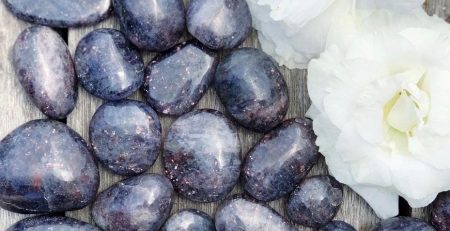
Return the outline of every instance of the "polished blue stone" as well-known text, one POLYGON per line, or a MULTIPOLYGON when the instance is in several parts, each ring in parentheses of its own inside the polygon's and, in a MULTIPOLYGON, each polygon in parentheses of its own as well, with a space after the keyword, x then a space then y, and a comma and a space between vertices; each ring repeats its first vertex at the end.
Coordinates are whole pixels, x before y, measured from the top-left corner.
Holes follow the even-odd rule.
POLYGON ((213 221, 211 217, 205 213, 194 209, 187 209, 178 212, 172 215, 166 222, 160 231, 213 231, 215 230, 213 221))
POLYGON ((354 227, 347 223, 343 221, 334 220, 336 221, 332 221, 323 227, 318 230, 319 231, 356 231, 356 229, 354 227))
POLYGON ((243 177, 244 189, 255 198, 262 201, 271 201, 283 197, 292 192, 295 188, 305 177, 319 158, 318 148, 315 144, 316 137, 312 127, 312 121, 308 119, 292 119, 285 122, 277 128, 264 136, 249 152, 246 156, 243 171, 243 177))
POLYGON ((435 229, 424 221, 416 218, 409 217, 405 217, 399 216, 401 217, 396 217, 384 220, 380 222, 375 226, 370 229, 370 231, 435 231, 435 229))
POLYGON ((101 230, 87 223, 71 218, 67 217, 53 216, 37 216, 33 217, 26 218, 14 224, 5 231, 99 231, 101 230))
POLYGON ((80 209, 91 203, 96 195, 99 184, 99 172, 92 156, 84 140, 74 131, 64 124, 56 121, 48 120, 34 120, 20 126, 3 139, 0 143, 0 206, 5 209, 20 213, 42 213, 61 212, 80 209))
POLYGON ((81 84, 87 91, 96 96, 105 100, 118 100, 126 98, 140 88, 144 80, 144 65, 143 60, 138 49, 130 43, 122 32, 112 29, 97 29, 85 36, 78 44, 75 54, 75 61, 76 71, 81 84))
POLYGON ((431 217, 431 221, 432 225, 436 228, 437 231, 445 231, 450 230, 450 191, 446 191, 439 194, 435 200, 432 205, 431 217))
POLYGON ((226 197, 237 183, 240 173, 241 162, 240 153, 241 149, 240 145, 240 141, 236 130, 230 122, 221 112, 210 109, 201 109, 184 115, 177 119, 170 127, 164 143, 164 162, 166 174, 174 186, 175 190, 185 197, 191 200, 201 202, 211 202, 220 200, 226 197))
POLYGON ((271 208, 266 206, 238 196, 233 196, 233 197, 223 202, 219 207, 215 215, 215 226, 217 231, 255 230, 256 231, 262 230, 279 231, 296 231, 297 229, 271 208))
POLYGON ((219 63, 215 77, 215 87, 219 97, 230 115, 241 125, 251 130, 259 132, 266 132, 271 130, 277 126, 283 119, 287 112, 289 104, 289 97, 286 83, 276 64, 268 55, 258 49, 250 48, 243 48, 235 50, 229 54, 219 63))
POLYGON ((248 5, 245 0, 190 0, 187 12, 187 23, 188 31, 196 38, 204 44, 212 49, 229 49, 234 48, 241 44, 247 37, 250 33, 252 29, 252 20, 248 5))
POLYGON ((131 100, 121 100, 123 101, 108 102, 99 107, 91 120, 89 130, 91 144, 95 155, 102 165, 113 172, 117 174, 129 176, 139 174, 146 171, 155 161, 160 153, 161 135, 161 126, 157 115, 152 108, 142 102, 131 100))
POLYGON ((96 224, 103 230, 123 231, 134 230, 159 230, 169 216, 174 200, 174 195, 173 188, 168 179, 160 175, 152 174, 143 174, 119 182, 99 194, 92 208, 92 216, 96 224))
POLYGON ((113 8, 120 21, 121 27, 127 36, 129 40, 137 46, 142 49, 153 51, 161 51, 166 50, 174 46, 183 34, 185 27, 185 12, 183 0, 135 0, 131 1, 117 0, 113 0, 113 8))
POLYGON ((12 49, 12 63, 16 74, 21 84, 34 104, 46 115, 55 119, 63 119, 74 109, 77 100, 78 90, 73 62, 67 46, 63 39, 54 31, 49 28, 41 26, 35 26, 26 29, 19 35, 12 49))
POLYGON ((218 62, 217 54, 207 49, 197 42, 190 42, 181 44, 169 51, 157 57, 150 63, 146 69, 145 83, 143 88, 147 102, 160 113, 170 115, 180 115, 189 112, 199 101, 209 87, 213 79, 218 62))
POLYGON ((46 26, 62 28, 84 26, 94 24, 104 19, 109 15, 111 3, 111 0, 82 0, 84 1, 76 0, 2 0, 5 5, 14 15, 23 20, 36 24, 46 25, 46 26))

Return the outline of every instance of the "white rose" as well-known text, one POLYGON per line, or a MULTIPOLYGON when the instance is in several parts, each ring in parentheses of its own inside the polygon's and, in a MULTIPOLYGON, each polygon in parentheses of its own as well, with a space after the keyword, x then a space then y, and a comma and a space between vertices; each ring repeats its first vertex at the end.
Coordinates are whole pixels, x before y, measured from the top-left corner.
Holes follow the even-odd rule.
POLYGON ((398 199, 400 195, 407 200, 412 207, 421 207, 430 204, 439 192, 450 190, 450 26, 441 19, 430 17, 421 12, 406 14, 395 14, 380 10, 364 15, 353 29, 344 29, 354 37, 342 42, 331 43, 325 52, 316 60, 312 60, 309 66, 308 89, 312 102, 308 115, 314 120, 314 129, 318 137, 317 142, 332 175, 361 195, 382 219, 398 215, 398 199))
POLYGON ((372 9, 381 8, 387 8, 395 10, 408 10, 420 8, 424 0, 247 0, 252 14, 254 26, 258 31, 258 36, 263 50, 274 58, 280 65, 284 65, 290 68, 306 68, 308 63, 312 58, 316 58, 325 48, 330 27, 336 20, 349 13, 356 8, 372 9))

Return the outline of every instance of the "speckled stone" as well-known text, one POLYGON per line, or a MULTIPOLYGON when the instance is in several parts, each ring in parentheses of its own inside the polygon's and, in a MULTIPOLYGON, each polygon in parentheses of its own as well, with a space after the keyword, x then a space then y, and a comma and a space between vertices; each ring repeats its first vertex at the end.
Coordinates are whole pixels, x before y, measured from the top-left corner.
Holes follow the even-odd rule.
POLYGON ((205 213, 194 209, 187 209, 176 213, 171 216, 166 222, 160 231, 213 231, 215 230, 213 221, 211 217, 205 213))
POLYGON ((76 71, 81 84, 88 92, 104 100, 118 100, 126 98, 140 88, 144 80, 144 64, 139 50, 129 42, 123 33, 114 29, 97 29, 86 35, 78 44, 75 54, 75 61, 76 71))
POLYGON ((84 26, 94 24, 104 19, 109 15, 111 3, 111 0, 82 0, 84 1, 76 0, 2 0, 5 5, 14 15, 23 20, 36 24, 46 25, 46 26, 62 28, 84 26))
POLYGON ((159 230, 169 216, 172 206, 174 198, 173 188, 169 180, 160 175, 152 174, 144 174, 121 181, 117 183, 104 191, 100 193, 92 208, 92 216, 96 224, 103 230, 123 231, 140 230, 159 230))
POLYGON ((67 46, 61 37, 54 31, 49 28, 41 26, 35 26, 26 29, 19 35, 12 49, 12 63, 17 76, 21 84, 34 104, 46 115, 55 119, 63 119, 74 109, 77 100, 78 90, 73 62, 67 46))
POLYGON ((150 63, 146 69, 146 74, 145 83, 143 89, 147 102, 160 113, 168 115, 180 115, 191 111, 208 89, 213 79, 218 62, 217 54, 207 49, 197 42, 192 41, 190 42, 181 44, 172 49, 172 50, 157 57, 150 63))
POLYGON ((246 0, 213 0, 190 0, 187 12, 187 23, 188 31, 196 38, 204 44, 212 49, 229 49, 234 48, 241 44, 247 37, 250 33, 252 29, 252 19, 246 0))
POLYGON ((84 140, 74 131, 64 124, 56 121, 48 120, 34 120, 20 126, 3 139, 0 143, 0 206, 5 209, 20 213, 39 213, 60 212, 80 209, 91 203, 96 195, 99 184, 99 172, 92 156, 84 140))
POLYGON ((321 231, 356 231, 356 229, 354 227, 347 223, 343 221, 334 220, 336 221, 332 221, 323 227, 318 230, 321 231))
POLYGON ((233 196, 232 198, 225 201, 219 207, 215 215, 215 226, 217 231, 227 231, 248 230, 255 231, 260 230, 275 231, 296 231, 297 229, 288 222, 275 211, 271 208, 266 206, 238 196, 233 196))
POLYGON ((16 223, 7 229, 6 231, 66 231, 99 231, 101 230, 89 224, 72 218, 56 216, 36 216, 32 217, 26 218, 16 223))
POLYGON ((185 12, 183 0, 136 0, 130 1, 116 0, 112 0, 114 9, 120 21, 122 29, 130 40, 137 46, 142 49, 153 51, 161 51, 166 50, 174 46, 183 34, 185 27, 185 12))
POLYGON ((249 152, 246 156, 243 171, 244 190, 258 200, 265 201, 270 201, 278 199, 287 195, 292 192, 295 188, 305 177, 319 158, 318 148, 315 144, 316 137, 312 128, 312 121, 308 119, 292 119, 285 122, 280 126, 263 137, 249 152))
POLYGON ((230 122, 221 112, 210 109, 204 109, 200 110, 196 110, 181 117, 173 123, 168 132, 164 145, 164 162, 166 174, 174 186, 175 190, 188 199, 199 202, 211 202, 220 200, 226 197, 231 191, 237 182, 239 177, 241 164, 240 153, 241 150, 239 137, 235 128, 230 122))
POLYGON ((145 172, 155 161, 160 153, 161 135, 161 125, 158 117, 151 107, 142 102, 131 100, 121 100, 123 101, 108 102, 99 107, 91 120, 89 129, 90 139, 94 153, 102 165, 113 172, 117 174, 128 176, 139 174, 145 172))
POLYGON ((380 222, 374 227, 370 230, 373 231, 436 231, 433 227, 429 225, 425 222, 421 220, 416 218, 406 217, 394 217, 380 222))
POLYGON ((448 191, 439 194, 436 199, 433 203, 432 206, 431 217, 431 221, 432 225, 436 228, 437 231, 446 231, 450 230, 450 191, 448 191))
POLYGON ((292 221, 301 225, 317 229, 329 223, 334 217, 338 211, 343 199, 343 189, 341 184, 332 176, 316 176, 305 179, 290 196, 287 202, 286 207, 287 215, 292 221))
POLYGON ((260 50, 252 48, 241 48, 232 52, 223 59, 219 65, 216 72, 215 88, 221 101, 224 105, 231 116, 239 123, 243 126, 251 130, 259 132, 266 132, 271 130, 279 124, 283 119, 287 112, 289 104, 289 100, 287 86, 283 77, 277 66, 269 56, 260 50))

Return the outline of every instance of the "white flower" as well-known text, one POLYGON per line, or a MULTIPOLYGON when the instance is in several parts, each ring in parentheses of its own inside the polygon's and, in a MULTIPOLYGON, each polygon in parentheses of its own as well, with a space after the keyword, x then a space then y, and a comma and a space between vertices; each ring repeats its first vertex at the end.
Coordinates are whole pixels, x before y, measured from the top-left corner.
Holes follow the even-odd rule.
POLYGON ((254 26, 258 31, 258 36, 263 50, 272 56, 281 65, 285 65, 289 68, 305 68, 310 60, 317 57, 325 48, 330 27, 335 21, 356 8, 361 9, 365 9, 388 8, 394 10, 408 10, 420 8, 424 0, 247 0, 253 17, 254 26))
POLYGON ((450 26, 441 19, 430 17, 422 12, 403 14, 379 10, 357 16, 359 20, 350 22, 354 27, 345 29, 345 33, 349 32, 350 36, 342 42, 336 39, 318 59, 310 62, 308 78, 308 90, 313 103, 307 115, 314 120, 314 129, 318 137, 317 142, 332 175, 361 195, 382 219, 398 215, 398 197, 403 196, 412 207, 421 207, 430 204, 439 192, 450 190, 450 26))

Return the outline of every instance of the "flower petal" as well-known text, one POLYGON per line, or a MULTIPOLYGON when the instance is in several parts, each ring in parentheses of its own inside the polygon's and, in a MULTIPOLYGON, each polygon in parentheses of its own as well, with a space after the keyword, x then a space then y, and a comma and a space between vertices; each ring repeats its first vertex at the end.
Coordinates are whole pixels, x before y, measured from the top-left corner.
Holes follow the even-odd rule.
POLYGON ((397 215, 399 211, 398 212, 399 197, 397 194, 393 193, 388 189, 386 189, 379 187, 374 187, 360 186, 350 185, 350 187, 364 199, 372 208, 377 215, 378 216, 383 219, 386 219, 397 215))

